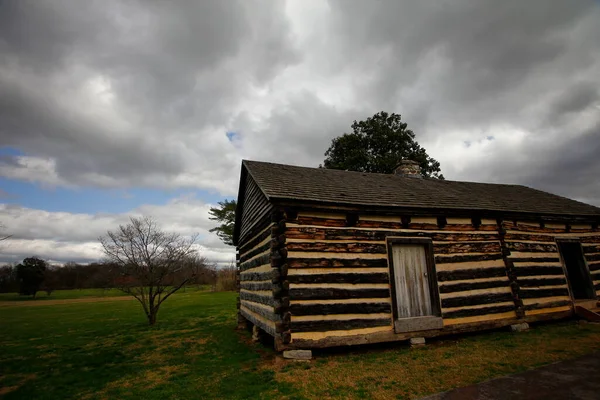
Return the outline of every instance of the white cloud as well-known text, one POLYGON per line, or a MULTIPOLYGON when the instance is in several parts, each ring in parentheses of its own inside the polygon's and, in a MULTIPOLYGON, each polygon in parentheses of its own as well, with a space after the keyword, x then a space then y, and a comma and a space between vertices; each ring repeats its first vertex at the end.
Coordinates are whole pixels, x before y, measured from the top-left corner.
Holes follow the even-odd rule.
POLYGON ((104 235, 107 231, 117 229, 119 225, 128 223, 129 216, 151 215, 164 230, 179 233, 186 236, 199 234, 198 250, 211 261, 223 264, 235 259, 235 251, 232 247, 224 245, 215 234, 208 231, 216 224, 208 219, 208 212, 211 205, 193 197, 188 196, 174 199, 164 205, 143 205, 126 213, 114 214, 94 214, 59 212, 53 212, 0 204, 0 219, 3 223, 5 232, 13 236, 2 243, 2 262, 19 261, 25 257, 35 255, 51 260, 63 262, 72 260, 89 262, 99 260, 103 255, 97 238, 104 235))
POLYGON ((58 174, 56 170, 56 160, 48 158, 25 156, 15 156, 4 162, 0 159, 0 176, 8 178, 30 182, 41 183, 47 186, 71 186, 68 182, 64 181, 58 174))

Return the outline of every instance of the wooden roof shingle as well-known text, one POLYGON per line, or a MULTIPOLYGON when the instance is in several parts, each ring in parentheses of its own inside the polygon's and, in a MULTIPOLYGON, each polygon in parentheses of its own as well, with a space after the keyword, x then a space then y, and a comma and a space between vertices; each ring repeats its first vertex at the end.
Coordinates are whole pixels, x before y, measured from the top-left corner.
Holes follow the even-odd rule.
POLYGON ((600 217, 600 208, 577 201, 520 185, 480 183, 431 179, 425 178, 419 179, 390 174, 365 173, 330 169, 304 167, 255 161, 244 160, 243 165, 269 200, 287 200, 343 204, 378 207, 391 207, 437 209, 490 211, 547 215, 593 217, 600 217))

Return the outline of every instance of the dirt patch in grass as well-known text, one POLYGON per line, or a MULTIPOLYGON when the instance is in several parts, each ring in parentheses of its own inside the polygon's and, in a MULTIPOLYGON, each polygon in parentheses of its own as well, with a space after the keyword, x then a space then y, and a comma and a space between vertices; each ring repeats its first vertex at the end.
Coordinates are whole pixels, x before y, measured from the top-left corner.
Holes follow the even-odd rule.
POLYGON ((160 385, 167 384, 170 379, 177 374, 184 373, 186 370, 184 365, 169 365, 145 370, 136 375, 125 377, 107 384, 102 390, 92 393, 88 393, 81 396, 83 400, 96 399, 108 399, 121 397, 115 394, 122 391, 139 390, 150 390, 155 388, 160 385))
POLYGON ((284 362, 276 361, 268 367, 276 370, 276 380, 290 384, 307 398, 335 399, 342 398, 370 398, 374 399, 413 398, 479 382, 496 377, 571 358, 600 349, 600 326, 582 326, 581 325, 545 327, 518 334, 499 332, 455 339, 438 341, 421 348, 412 349, 396 346, 390 349, 381 348, 366 350, 359 349, 346 354, 324 353, 309 363, 284 362))
MULTIPOLYGON (((124 351, 132 355, 144 365, 146 366, 167 364, 181 356, 182 351, 185 352, 186 357, 191 357, 200 355, 206 353, 206 347, 208 343, 212 342, 212 338, 203 337, 187 336, 195 330, 185 330, 155 333, 155 332, 147 334, 142 343, 138 342, 126 346, 124 351)), ((198 331, 195 332, 200 335, 198 331)))
POLYGON ((6 385, 2 382, 3 380, 1 375, 0 377, 0 392, 0 398, 18 389, 27 383, 27 382, 36 378, 36 374, 29 374, 23 375, 15 375, 11 376, 11 379, 17 379, 18 381, 16 384, 6 385))
POLYGON ((140 387, 148 389, 152 389, 159 385, 164 384, 173 376, 184 371, 184 366, 180 365, 169 365, 167 366, 159 367, 154 369, 146 370, 144 372, 137 376, 129 378, 125 378, 111 383, 107 385, 107 389, 111 389, 119 387, 123 388, 140 387))
POLYGON ((33 301, 22 301, 18 302, 14 301, 0 301, 0 307, 19 307, 42 306, 69 304, 82 303, 87 303, 108 302, 117 301, 134 300, 134 298, 130 296, 115 296, 113 297, 91 297, 72 299, 57 299, 53 300, 33 301))

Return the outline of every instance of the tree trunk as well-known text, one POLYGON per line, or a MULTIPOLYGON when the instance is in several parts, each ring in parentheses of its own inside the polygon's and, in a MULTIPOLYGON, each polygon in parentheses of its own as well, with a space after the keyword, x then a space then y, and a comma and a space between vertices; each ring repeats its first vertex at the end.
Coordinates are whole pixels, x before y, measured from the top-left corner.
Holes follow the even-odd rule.
POLYGON ((148 317, 148 321, 150 326, 151 326, 155 325, 156 321, 156 314, 157 314, 156 310, 152 309, 149 312, 148 317))

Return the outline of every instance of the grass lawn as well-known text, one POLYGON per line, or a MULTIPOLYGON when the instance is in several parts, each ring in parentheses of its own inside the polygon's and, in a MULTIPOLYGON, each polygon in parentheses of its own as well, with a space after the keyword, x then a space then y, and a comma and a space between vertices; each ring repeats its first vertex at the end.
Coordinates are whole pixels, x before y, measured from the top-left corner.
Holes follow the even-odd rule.
POLYGON ((156 327, 148 328, 140 305, 134 300, 121 298, 68 302, 40 307, 46 300, 29 301, 25 303, 0 301, 0 397, 7 399, 139 399, 235 398, 270 399, 350 398, 381 399, 418 397, 600 350, 600 325, 565 322, 538 326, 527 332, 516 334, 504 331, 440 340, 416 350, 399 345, 333 350, 320 353, 309 363, 286 362, 268 348, 251 342, 249 332, 235 332, 235 293, 215 293, 189 290, 175 295, 163 304, 156 327))
MULTIPOLYGON (((29 301, 52 300, 61 300, 106 297, 112 297, 125 296, 125 293, 117 289, 76 289, 74 290, 57 290, 52 292, 49 296, 43 291, 38 292, 35 299, 31 296, 22 296, 17 293, 0 293, 0 302, 7 301, 29 301)), ((184 288, 186 292, 191 291, 196 291, 199 289, 194 286, 184 288)), ((209 285, 204 285, 202 289, 208 289, 209 285)))

